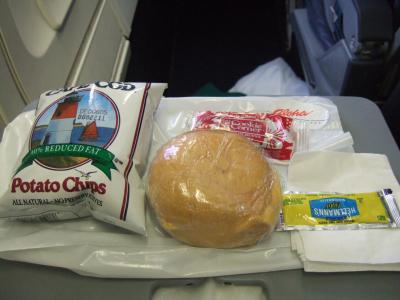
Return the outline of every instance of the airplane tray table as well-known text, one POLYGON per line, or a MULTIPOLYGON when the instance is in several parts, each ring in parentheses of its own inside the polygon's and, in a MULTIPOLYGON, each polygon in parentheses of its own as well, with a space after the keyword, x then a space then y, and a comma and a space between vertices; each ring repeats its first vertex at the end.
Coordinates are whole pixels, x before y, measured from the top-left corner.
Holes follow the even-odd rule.
MULTIPOLYGON (((84 277, 67 270, 30 264, 0 260, 0 299, 98 299, 150 299, 158 287, 173 286, 199 285, 204 282, 205 278, 195 279, 104 279, 84 277)), ((400 299, 400 272, 367 272, 345 273, 306 273, 302 270, 290 270, 265 273, 217 277, 214 281, 225 284, 261 286, 268 299, 275 300, 296 299, 400 299)), ((400 179, 400 152, 378 107, 372 102, 366 99, 353 97, 328 97, 337 105, 344 129, 351 132, 355 142, 354 147, 356 152, 382 153, 387 155, 397 179, 400 179)))

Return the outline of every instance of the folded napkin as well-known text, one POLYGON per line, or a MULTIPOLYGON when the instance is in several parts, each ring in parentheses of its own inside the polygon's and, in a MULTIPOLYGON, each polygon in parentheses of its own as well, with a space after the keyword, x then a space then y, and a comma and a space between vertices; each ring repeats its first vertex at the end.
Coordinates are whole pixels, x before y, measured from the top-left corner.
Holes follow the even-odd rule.
MULTIPOLYGON (((400 229, 371 229, 367 230, 312 231, 301 231, 293 232, 291 238, 293 250, 297 251, 304 264, 305 271, 326 272, 351 271, 379 270, 384 271, 391 271, 400 270, 400 229)), ((386 156, 378 154, 329 152, 296 153, 289 166, 288 175, 287 190, 305 192, 333 192, 348 193, 377 191, 383 188, 391 188, 399 205, 400 193, 400 187, 394 175, 386 156)))

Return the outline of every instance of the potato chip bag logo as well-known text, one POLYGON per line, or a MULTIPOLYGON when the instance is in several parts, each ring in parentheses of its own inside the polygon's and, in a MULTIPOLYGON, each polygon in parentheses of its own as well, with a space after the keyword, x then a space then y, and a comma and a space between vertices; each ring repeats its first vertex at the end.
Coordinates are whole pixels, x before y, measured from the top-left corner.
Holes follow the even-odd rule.
POLYGON ((33 161, 44 167, 55 170, 60 169, 64 170, 74 168, 83 164, 92 159, 94 165, 97 158, 104 163, 109 160, 114 158, 111 152, 104 150, 114 141, 119 129, 119 113, 115 103, 110 97, 100 91, 87 89, 69 93, 53 103, 42 112, 37 118, 31 133, 30 144, 30 151, 25 159, 25 166, 33 161))

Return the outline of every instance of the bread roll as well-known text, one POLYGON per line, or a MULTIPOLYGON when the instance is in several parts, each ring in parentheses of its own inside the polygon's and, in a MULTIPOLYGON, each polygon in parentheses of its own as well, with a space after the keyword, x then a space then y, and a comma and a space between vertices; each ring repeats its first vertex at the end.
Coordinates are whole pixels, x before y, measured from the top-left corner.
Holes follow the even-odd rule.
POLYGON ((252 245, 273 230, 277 221, 281 205, 281 192, 279 180, 259 150, 247 139, 234 133, 218 130, 197 130, 177 136, 159 150, 150 167, 148 191, 149 201, 162 227, 175 238, 190 245, 202 247, 229 248, 252 245))

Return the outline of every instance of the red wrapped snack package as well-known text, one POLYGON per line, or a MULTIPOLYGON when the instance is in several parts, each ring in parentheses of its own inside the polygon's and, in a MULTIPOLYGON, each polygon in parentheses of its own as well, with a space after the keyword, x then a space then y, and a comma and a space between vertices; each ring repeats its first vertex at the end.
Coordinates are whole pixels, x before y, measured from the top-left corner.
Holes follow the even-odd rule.
POLYGON ((293 119, 288 117, 278 115, 269 113, 249 113, 227 112, 220 112, 204 111, 196 115, 194 124, 192 129, 216 129, 230 131, 234 132, 246 137, 261 147, 266 157, 282 161, 289 161, 294 151, 294 137, 292 131, 293 119))

